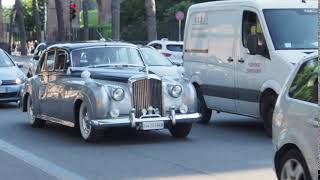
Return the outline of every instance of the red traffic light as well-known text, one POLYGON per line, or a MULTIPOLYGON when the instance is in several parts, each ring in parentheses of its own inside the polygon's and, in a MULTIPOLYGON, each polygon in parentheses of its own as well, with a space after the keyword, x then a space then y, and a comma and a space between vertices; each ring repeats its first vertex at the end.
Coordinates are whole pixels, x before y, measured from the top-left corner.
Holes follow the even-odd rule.
POLYGON ((71 3, 70 6, 71 9, 77 9, 77 4, 73 3, 71 3))

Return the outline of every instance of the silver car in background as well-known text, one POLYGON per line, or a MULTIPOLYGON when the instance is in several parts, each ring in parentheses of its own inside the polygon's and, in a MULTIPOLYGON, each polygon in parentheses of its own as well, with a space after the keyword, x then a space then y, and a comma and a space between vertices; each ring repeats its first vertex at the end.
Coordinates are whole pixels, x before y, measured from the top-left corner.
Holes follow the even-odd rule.
POLYGON ((17 64, 15 64, 9 55, 1 49, 0 50, 0 103, 17 102, 19 102, 20 98, 20 92, 24 83, 27 79, 23 72, 22 72, 17 64))
POLYGON ((299 63, 287 82, 276 104, 273 120, 273 139, 275 154, 274 158, 275 168, 279 180, 318 180, 319 162, 319 145, 320 129, 319 116, 318 95, 318 77, 319 67, 317 55, 314 55, 299 63))

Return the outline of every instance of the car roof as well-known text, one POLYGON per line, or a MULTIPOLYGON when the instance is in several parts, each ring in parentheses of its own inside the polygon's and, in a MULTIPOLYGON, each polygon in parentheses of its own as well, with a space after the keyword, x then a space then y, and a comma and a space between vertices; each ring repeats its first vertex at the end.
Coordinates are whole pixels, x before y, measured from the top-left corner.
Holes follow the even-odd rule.
POLYGON ((49 49, 54 48, 61 48, 65 49, 69 51, 71 51, 75 49, 87 48, 101 46, 122 46, 137 48, 137 46, 133 44, 121 42, 84 42, 80 43, 63 43, 55 44, 50 46, 49 49))
POLYGON ((303 8, 317 8, 318 2, 317 0, 305 0, 305 2, 302 1, 304 0, 229 0, 225 1, 218 1, 202 3, 196 4, 191 6, 189 9, 190 12, 195 11, 197 11, 197 9, 211 9, 215 7, 219 6, 223 7, 229 5, 237 5, 235 6, 244 5, 254 7, 261 10, 266 9, 274 9, 303 8))
POLYGON ((164 40, 156 40, 149 43, 148 44, 158 43, 161 44, 170 44, 183 45, 183 41, 174 41, 166 40, 162 39, 164 40))

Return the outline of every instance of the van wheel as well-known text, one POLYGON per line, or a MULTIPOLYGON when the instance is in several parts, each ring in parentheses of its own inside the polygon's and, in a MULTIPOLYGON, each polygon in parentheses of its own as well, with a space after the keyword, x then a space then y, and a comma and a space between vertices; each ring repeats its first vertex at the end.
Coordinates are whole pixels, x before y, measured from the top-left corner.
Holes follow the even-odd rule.
POLYGON ((261 108, 261 115, 264 125, 265 133, 268 135, 266 136, 272 137, 272 124, 273 114, 275 106, 277 99, 277 95, 268 95, 270 96, 265 96, 262 101, 261 108))
POLYGON ((277 170, 277 175, 279 179, 280 180, 294 179, 295 180, 311 180, 311 176, 307 167, 306 162, 299 150, 295 149, 291 149, 281 158, 279 166, 279 170, 277 170))
POLYGON ((79 130, 83 139, 88 142, 95 142, 101 140, 103 133, 102 131, 92 128, 91 123, 91 117, 86 105, 84 104, 86 103, 82 103, 80 107, 79 114, 79 130))
POLYGON ((190 123, 179 123, 175 125, 170 128, 169 130, 172 136, 176 138, 184 138, 188 136, 192 128, 192 124, 190 123))
POLYGON ((198 105, 198 112, 201 113, 202 116, 200 120, 199 119, 199 123, 206 124, 208 124, 210 121, 212 113, 212 110, 208 108, 205 102, 205 99, 204 99, 202 91, 200 87, 197 87, 196 89, 197 93, 198 105))

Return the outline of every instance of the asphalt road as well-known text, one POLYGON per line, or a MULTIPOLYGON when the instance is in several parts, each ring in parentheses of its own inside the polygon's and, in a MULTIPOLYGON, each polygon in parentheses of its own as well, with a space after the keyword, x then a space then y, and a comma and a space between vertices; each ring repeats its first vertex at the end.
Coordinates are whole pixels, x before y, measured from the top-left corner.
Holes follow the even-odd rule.
POLYGON ((121 129, 116 129, 106 132, 102 142, 94 144, 84 142, 73 129, 54 124, 49 124, 43 129, 34 129, 28 125, 26 114, 22 113, 14 104, 0 105, 0 169, 1 179, 30 179, 34 180, 69 179, 100 179, 109 180, 126 179, 130 180, 147 179, 187 179, 234 180, 276 180, 272 167, 272 140, 264 135, 262 124, 257 120, 245 117, 226 114, 216 114, 209 125, 195 124, 190 135, 187 139, 180 140, 172 138, 167 130, 160 131, 138 132, 121 129))

